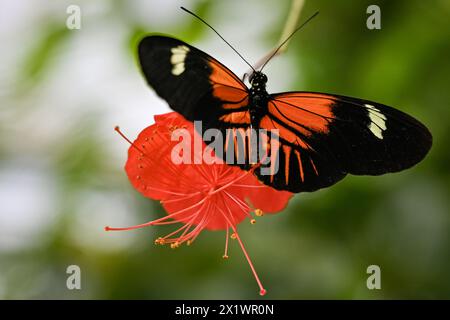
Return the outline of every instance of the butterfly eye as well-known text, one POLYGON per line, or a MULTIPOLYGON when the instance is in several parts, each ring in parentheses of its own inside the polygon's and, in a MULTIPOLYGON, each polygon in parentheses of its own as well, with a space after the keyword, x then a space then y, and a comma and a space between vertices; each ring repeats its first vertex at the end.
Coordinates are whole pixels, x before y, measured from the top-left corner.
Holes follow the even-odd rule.
POLYGON ((266 84, 268 79, 266 75, 261 73, 261 82, 265 84, 265 82, 266 84))

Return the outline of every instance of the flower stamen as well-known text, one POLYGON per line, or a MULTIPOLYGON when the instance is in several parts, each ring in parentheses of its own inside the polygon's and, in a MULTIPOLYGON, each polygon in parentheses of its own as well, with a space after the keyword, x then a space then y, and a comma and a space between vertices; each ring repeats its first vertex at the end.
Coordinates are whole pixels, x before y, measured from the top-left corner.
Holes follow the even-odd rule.
MULTIPOLYGON (((266 291, 263 286, 258 275, 254 266, 246 250, 244 245, 239 236, 237 230, 233 224, 231 224, 231 223, 225 212, 219 207, 218 208, 231 227, 233 231, 232 238, 234 234, 235 239, 237 239, 243 253, 248 263, 256 281, 259 287, 260 291, 259 290, 260 295, 265 295, 266 291)), ((225 207, 230 215, 232 216, 232 214, 230 210, 226 205, 225 207)), ((223 197, 222 200, 225 204, 223 197)))
POLYGON ((264 212, 260 209, 255 209, 255 211, 254 211, 256 216, 260 217, 264 215, 264 212))
POLYGON ((229 227, 227 227, 226 231, 225 242, 225 246, 224 253, 222 257, 224 258, 222 259, 227 259, 229 258, 228 254, 228 250, 229 234, 229 227))

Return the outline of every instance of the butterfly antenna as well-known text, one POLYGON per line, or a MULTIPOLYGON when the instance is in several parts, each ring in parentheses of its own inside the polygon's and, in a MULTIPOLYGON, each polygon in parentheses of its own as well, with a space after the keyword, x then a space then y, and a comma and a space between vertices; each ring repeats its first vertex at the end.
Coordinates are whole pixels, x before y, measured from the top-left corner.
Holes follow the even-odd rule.
POLYGON ((198 19, 206 25, 216 33, 232 50, 237 53, 237 54, 254 72, 256 71, 252 65, 233 47, 230 43, 226 40, 209 24, 203 19, 196 14, 189 10, 181 6, 180 8, 184 11, 190 14, 198 19))
POLYGON ((260 70, 261 72, 263 69, 266 65, 278 52, 293 36, 293 35, 303 27, 310 21, 319 14, 319 11, 318 11, 315 13, 302 24, 289 35, 278 47, 269 57, 266 61, 262 66, 260 70))

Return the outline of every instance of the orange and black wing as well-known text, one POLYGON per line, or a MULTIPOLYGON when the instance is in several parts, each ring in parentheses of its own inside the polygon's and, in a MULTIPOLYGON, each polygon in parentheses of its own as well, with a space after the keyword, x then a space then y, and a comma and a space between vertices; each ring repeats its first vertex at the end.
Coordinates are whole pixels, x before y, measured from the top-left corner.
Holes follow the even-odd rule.
POLYGON ((203 129, 214 128, 221 129, 227 126, 239 126, 246 127, 250 125, 250 119, 248 109, 248 90, 244 83, 225 66, 201 50, 197 49, 182 41, 167 36, 147 36, 140 41, 138 48, 138 56, 143 73, 148 83, 156 92, 159 96, 166 100, 171 108, 183 115, 189 121, 202 120, 203 129))
POLYGON ((295 192, 312 191, 332 185, 343 178, 346 174, 365 175, 376 175, 404 170, 421 161, 430 149, 432 142, 432 136, 426 127, 414 118, 396 109, 371 101, 335 95, 307 92, 291 92, 272 95, 268 105, 268 113, 261 119, 260 127, 267 130, 276 129, 279 133, 280 146, 277 150, 278 154, 270 165, 277 169, 274 174, 262 174, 260 170, 255 171, 261 181, 276 188, 295 192))

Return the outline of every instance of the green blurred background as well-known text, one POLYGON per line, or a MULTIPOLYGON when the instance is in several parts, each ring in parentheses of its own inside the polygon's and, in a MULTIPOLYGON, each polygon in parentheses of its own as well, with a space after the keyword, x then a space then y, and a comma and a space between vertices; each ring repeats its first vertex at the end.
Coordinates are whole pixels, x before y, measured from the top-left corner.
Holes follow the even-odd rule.
MULTIPOLYGON (((107 233, 102 230, 105 225, 122 226, 145 222, 165 214, 159 204, 144 198, 130 186, 124 170, 128 145, 112 131, 118 123, 131 139, 153 121, 153 115, 169 111, 168 107, 146 85, 137 67, 134 56, 136 41, 143 32, 167 33, 180 38, 216 57, 241 76, 247 67, 211 30, 177 8, 183 5, 205 17, 251 62, 255 62, 270 50, 277 42, 290 8, 290 1, 166 1, 162 0, 28 1, 0 1, 0 289, 1 299, 114 299, 121 298, 166 299, 259 299, 257 287, 237 243, 231 242, 230 260, 222 260, 224 232, 204 232, 193 246, 174 249, 153 245, 154 238, 168 233, 173 228, 156 227, 127 232, 107 233), (82 274, 82 290, 67 290, 66 285, 66 267, 79 264, 82 274), (67 7, 72 4, 79 5, 82 11, 81 30, 66 29, 67 7)), ((429 127, 434 137, 434 144, 426 160, 407 172, 377 177, 349 177, 331 188, 313 193, 296 195, 284 212, 259 218, 256 225, 241 224, 240 234, 272 299, 333 299, 450 298, 450 240, 449 157, 448 147, 450 102, 450 2, 446 0, 422 1, 307 1, 301 16, 302 21, 318 9, 321 14, 294 37, 287 52, 273 60, 266 69, 270 92, 294 90, 319 91, 365 98, 394 106, 415 116, 429 127), (366 29, 366 9, 371 3, 381 6, 382 30, 366 29), (367 267, 373 263, 381 267, 381 290, 367 290, 367 267)))

